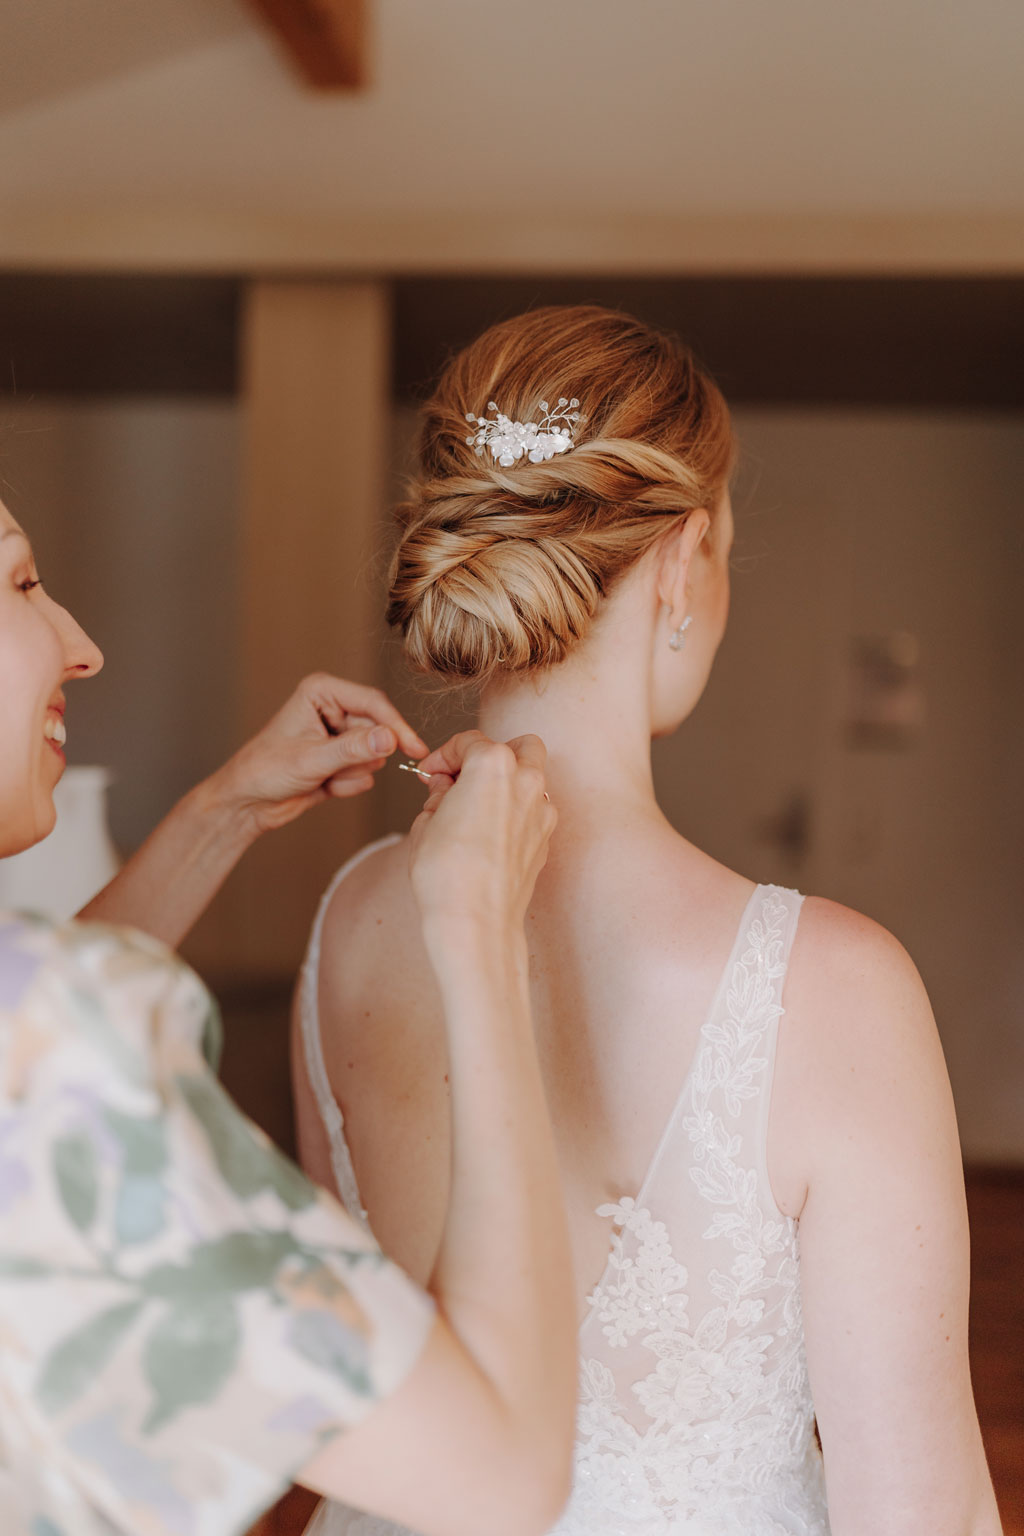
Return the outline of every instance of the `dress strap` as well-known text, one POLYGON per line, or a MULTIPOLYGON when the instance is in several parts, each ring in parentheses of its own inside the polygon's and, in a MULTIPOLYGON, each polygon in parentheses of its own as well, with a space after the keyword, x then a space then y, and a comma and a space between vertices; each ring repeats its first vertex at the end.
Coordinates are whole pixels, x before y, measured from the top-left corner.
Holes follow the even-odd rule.
POLYGON ((763 899, 760 921, 768 941, 764 954, 765 973, 770 979, 772 996, 765 1029, 758 1052, 764 1063, 761 1091, 756 1095, 756 1124, 754 1135, 759 1181, 771 1206, 777 1210, 768 1170, 767 1141, 772 1098, 780 1021, 785 1013, 784 998, 790 956, 804 899, 800 892, 779 886, 762 886, 763 899))
POLYGON ((370 855, 401 840, 399 834, 391 834, 367 845, 344 864, 332 879, 318 906, 300 976, 299 999, 299 1016, 305 1063, 309 1079, 328 1140, 331 1163, 340 1199, 350 1214, 364 1226, 368 1228, 368 1215, 361 1203, 354 1171, 344 1132, 343 1115, 331 1089, 324 1058, 319 1015, 319 974, 323 925, 330 902, 345 878, 370 855))

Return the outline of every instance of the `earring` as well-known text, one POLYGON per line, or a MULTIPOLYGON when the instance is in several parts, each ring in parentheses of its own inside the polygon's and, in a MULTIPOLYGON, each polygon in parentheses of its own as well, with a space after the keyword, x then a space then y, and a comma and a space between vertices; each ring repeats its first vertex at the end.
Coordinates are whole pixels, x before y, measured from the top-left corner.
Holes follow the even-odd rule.
POLYGON ((669 647, 673 650, 678 652, 683 650, 686 642, 686 633, 693 621, 692 615, 687 615, 681 623, 671 634, 668 641, 669 647))

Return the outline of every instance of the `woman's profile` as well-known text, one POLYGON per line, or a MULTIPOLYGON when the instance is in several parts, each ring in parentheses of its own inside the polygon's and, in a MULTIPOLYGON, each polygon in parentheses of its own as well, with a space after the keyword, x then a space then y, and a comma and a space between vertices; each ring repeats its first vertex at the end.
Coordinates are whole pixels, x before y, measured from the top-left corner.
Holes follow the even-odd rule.
MULTIPOLYGON (((581 1365, 574 1494, 556 1530, 566 1536, 632 1532, 639 1536, 993 1535, 1000 1528, 974 1408, 967 1354, 968 1240, 959 1146, 946 1072, 928 1000, 906 952, 875 923, 829 901, 754 883, 713 860, 669 825, 654 799, 649 745, 691 713, 704 688, 728 618, 733 444, 728 406, 684 345, 622 314, 579 306, 538 310, 494 327, 450 362, 424 412, 418 477, 400 514, 387 611, 417 669, 481 689, 480 727, 493 737, 537 731, 550 749, 547 783, 560 823, 527 916, 534 1018, 570 1220, 579 1308, 581 1365)), ((418 936, 401 838, 371 847, 335 879, 317 919, 296 1008, 300 1140, 305 1161, 421 1282, 434 1267, 449 1192, 448 1068, 440 1002, 418 936)), ((361 1530, 360 1517, 337 1506, 322 1509, 317 1531, 361 1530)))

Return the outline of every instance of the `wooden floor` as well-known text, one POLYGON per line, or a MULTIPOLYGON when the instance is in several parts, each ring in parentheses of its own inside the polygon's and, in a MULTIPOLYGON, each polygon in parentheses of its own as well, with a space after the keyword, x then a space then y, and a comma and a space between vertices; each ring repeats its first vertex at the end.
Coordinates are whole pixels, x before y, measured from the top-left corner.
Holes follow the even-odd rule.
POLYGON ((967 1183, 972 1235, 972 1280, 971 1333, 973 1378, 980 1421, 1006 1536, 1024 1536, 1024 1171, 971 1171, 967 1183))
MULTIPOLYGON (((973 1170, 967 1176, 972 1235, 972 1292, 971 1325, 973 1373, 979 1415, 1006 1536, 1024 1536, 1024 1169, 1010 1172, 973 1170)), ((250 1536, 299 1536, 316 1502, 305 1490, 295 1489, 263 1519, 250 1536)))

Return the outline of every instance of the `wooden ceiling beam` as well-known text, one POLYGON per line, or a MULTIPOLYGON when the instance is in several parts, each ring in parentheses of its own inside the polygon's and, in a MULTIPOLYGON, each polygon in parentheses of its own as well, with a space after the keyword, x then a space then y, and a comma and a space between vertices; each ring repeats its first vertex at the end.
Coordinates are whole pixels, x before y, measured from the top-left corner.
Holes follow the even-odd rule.
POLYGON ((351 90, 365 87, 368 83, 367 37, 369 0, 248 0, 249 7, 272 32, 305 82, 318 90, 351 90))

